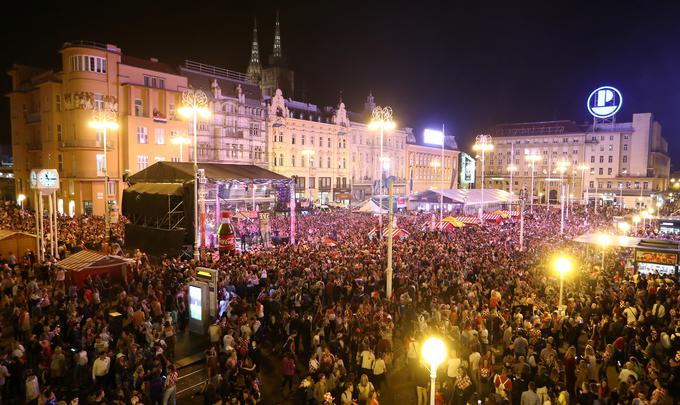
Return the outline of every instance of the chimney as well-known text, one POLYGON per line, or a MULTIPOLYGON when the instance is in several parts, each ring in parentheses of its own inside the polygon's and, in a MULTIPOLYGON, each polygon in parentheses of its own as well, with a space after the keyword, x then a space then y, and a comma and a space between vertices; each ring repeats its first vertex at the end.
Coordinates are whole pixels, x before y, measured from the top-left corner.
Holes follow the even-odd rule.
POLYGON ((159 61, 157 58, 153 57, 149 58, 150 61, 156 63, 160 62, 159 61))

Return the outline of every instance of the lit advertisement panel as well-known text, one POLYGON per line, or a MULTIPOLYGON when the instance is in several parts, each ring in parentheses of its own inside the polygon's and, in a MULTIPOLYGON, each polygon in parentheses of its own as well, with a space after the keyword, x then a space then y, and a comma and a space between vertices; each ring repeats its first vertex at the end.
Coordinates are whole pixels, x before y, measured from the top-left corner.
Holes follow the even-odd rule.
POLYGON ((425 129, 423 133, 423 142, 429 145, 444 146, 444 135, 442 131, 429 129, 425 129))
POLYGON ((193 286, 189 286, 189 295, 190 317, 193 319, 198 320, 202 320, 202 293, 200 287, 193 286))

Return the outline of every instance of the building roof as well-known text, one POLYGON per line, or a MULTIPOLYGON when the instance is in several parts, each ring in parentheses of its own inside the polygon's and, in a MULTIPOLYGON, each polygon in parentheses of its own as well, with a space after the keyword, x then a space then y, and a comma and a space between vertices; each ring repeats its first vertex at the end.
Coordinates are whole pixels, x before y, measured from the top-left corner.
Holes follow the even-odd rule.
MULTIPOLYGON (((243 181, 262 180, 289 180, 286 177, 254 165, 223 164, 217 163, 198 163, 198 168, 205 170, 205 177, 210 181, 222 181, 239 180, 243 181)), ((194 178, 193 162, 167 162, 158 162, 135 174, 129 177, 130 184, 141 183, 179 183, 192 182, 194 178)))
POLYGON ((211 90, 213 81, 216 80, 221 90, 222 95, 233 98, 238 98, 238 86, 241 86, 241 91, 245 94, 246 100, 246 104, 262 107, 261 103, 262 97, 261 90, 257 84, 249 82, 225 77, 221 75, 214 75, 184 67, 179 67, 180 71, 183 76, 187 77, 190 86, 204 90, 209 97, 212 97, 212 92, 211 90))
POLYGON ((561 120, 557 121, 530 122, 518 123, 514 123, 500 124, 493 127, 489 132, 493 136, 497 137, 508 136, 537 135, 562 134, 582 132, 584 128, 573 121, 565 120, 561 120))
POLYGON ((175 75, 181 75, 181 72, 177 69, 170 65, 165 63, 159 62, 155 60, 139 58, 123 54, 121 57, 121 64, 158 72, 175 75))
POLYGON ((56 263, 57 266, 66 270, 73 271, 80 271, 89 268, 98 268, 105 267, 133 262, 133 260, 118 256, 108 255, 98 252, 90 250, 82 250, 56 263))
POLYGON ((30 233, 14 231, 12 230, 0 230, 0 240, 2 240, 13 237, 28 237, 35 238, 35 235, 30 233))

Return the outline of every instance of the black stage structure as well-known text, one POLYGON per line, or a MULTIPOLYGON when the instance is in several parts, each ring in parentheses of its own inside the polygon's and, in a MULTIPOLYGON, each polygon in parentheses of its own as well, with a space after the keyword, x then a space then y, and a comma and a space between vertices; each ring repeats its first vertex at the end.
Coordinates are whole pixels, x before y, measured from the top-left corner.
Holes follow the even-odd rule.
MULTIPOLYGON (((122 213, 130 221, 125 227, 125 246, 129 249, 138 249, 153 255, 176 255, 184 250, 191 253, 195 237, 194 226, 194 170, 192 162, 158 162, 127 178, 129 187, 123 191, 122 213)), ((291 179, 255 165, 246 165, 211 163, 198 163, 199 177, 199 196, 204 195, 198 202, 204 208, 205 240, 208 247, 214 244, 214 232, 219 224, 220 210, 236 210, 269 211, 273 209, 284 210, 288 205, 289 188, 291 179)))

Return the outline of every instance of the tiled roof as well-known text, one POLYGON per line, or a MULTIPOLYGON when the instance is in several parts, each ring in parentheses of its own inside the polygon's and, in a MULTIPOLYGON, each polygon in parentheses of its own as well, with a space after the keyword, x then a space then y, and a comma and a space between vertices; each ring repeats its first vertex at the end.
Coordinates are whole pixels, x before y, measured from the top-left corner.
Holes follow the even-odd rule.
POLYGON ((175 75, 180 75, 179 70, 168 64, 160 62, 153 61, 149 59, 144 59, 126 55, 122 55, 121 60, 121 64, 158 72, 175 75))

